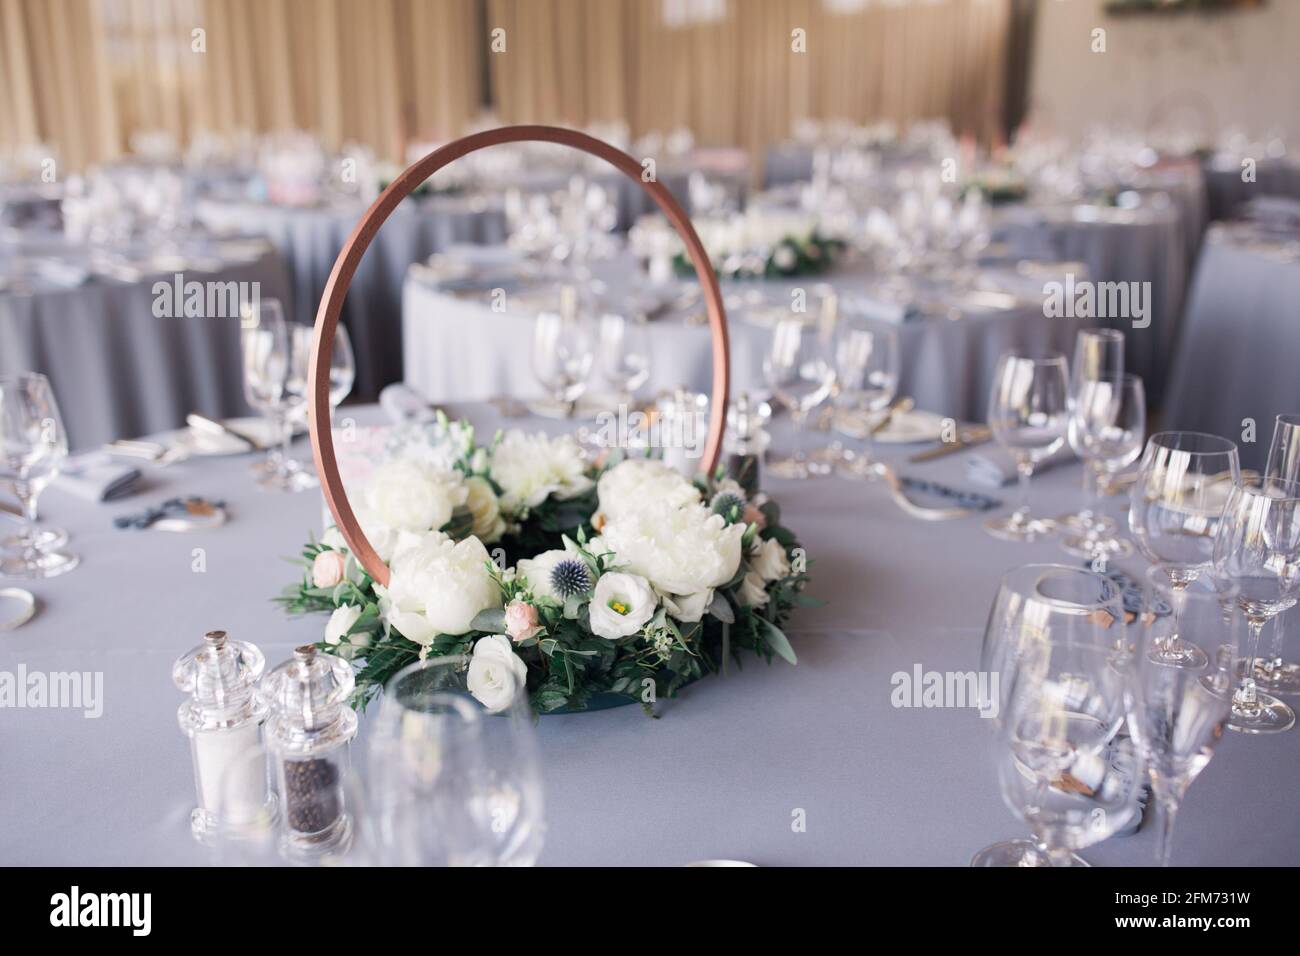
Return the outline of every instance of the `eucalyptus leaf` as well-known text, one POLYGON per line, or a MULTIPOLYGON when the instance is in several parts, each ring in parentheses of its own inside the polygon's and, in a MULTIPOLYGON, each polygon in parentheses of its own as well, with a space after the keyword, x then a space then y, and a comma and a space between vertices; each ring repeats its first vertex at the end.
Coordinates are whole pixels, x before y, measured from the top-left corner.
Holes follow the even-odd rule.
POLYGON ((505 612, 501 609, 485 609, 476 614, 471 623, 471 629, 494 634, 505 634, 505 612))
POLYGON ((765 618, 756 615, 755 618, 764 629, 764 636, 767 644, 774 652, 793 665, 797 665, 797 659, 795 653, 786 636, 778 627, 765 618))

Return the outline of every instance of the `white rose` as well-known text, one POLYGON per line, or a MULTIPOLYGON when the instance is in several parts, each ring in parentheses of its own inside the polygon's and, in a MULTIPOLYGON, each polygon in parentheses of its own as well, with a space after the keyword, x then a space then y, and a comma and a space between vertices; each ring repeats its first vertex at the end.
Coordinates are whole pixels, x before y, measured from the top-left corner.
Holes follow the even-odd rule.
POLYGON ((728 583, 735 575, 740 563, 745 526, 740 524, 727 525, 723 516, 713 514, 701 503, 674 508, 658 503, 648 503, 638 510, 606 523, 601 537, 627 570, 647 577, 660 592, 674 594, 691 594, 728 583))
POLYGON ((343 551, 347 550, 347 544, 342 534, 336 526, 330 524, 322 536, 321 541, 322 545, 337 551, 343 551))
POLYGON ((438 468, 428 463, 409 460, 394 460, 381 465, 374 473, 365 490, 363 497, 365 508, 373 523, 391 531, 422 534, 443 527, 451 518, 456 507, 465 504, 469 491, 457 473, 438 468))
POLYGON ((752 570, 745 575, 737 594, 737 601, 741 606, 757 608, 762 608, 769 602, 770 596, 766 591, 764 582, 758 573, 752 570))
POLYGON ((527 508, 537 507, 552 495, 561 500, 574 498, 589 490, 593 483, 586 473, 586 465, 581 448, 572 435, 566 435, 552 439, 541 433, 529 435, 516 429, 506 433, 492 453, 491 477, 502 490, 501 507, 507 514, 514 515, 527 508))
POLYGON ((791 569, 789 559, 783 546, 775 538, 762 541, 751 556, 750 563, 751 569, 759 574, 764 581, 773 581, 781 579, 789 575, 791 569))
POLYGON ((478 476, 471 476, 464 481, 467 491, 466 505, 473 516, 472 534, 486 544, 495 542, 500 539, 505 530, 506 525, 500 514, 499 502, 493 488, 487 480, 478 476))
POLYGON ((640 630, 654 615, 657 604, 655 593, 645 578, 635 574, 614 572, 603 575, 597 583, 589 607, 591 629, 594 634, 613 640, 629 636, 640 630))
POLYGON ((551 586, 551 574, 556 564, 571 556, 567 551, 558 549, 544 552, 531 559, 522 559, 517 562, 516 569, 519 575, 526 579, 534 596, 543 597, 558 598, 551 586))
POLYGON ((325 642, 331 645, 338 645, 361 616, 362 607, 354 605, 344 604, 336 608, 330 617, 325 629, 325 642))
POLYGON ((663 602, 670 616, 681 623, 694 623, 700 621, 713 600, 714 590, 710 588, 692 594, 682 595, 663 595, 663 602))
POLYGON ((470 630, 473 618, 482 610, 501 607, 502 600, 500 591, 488 570, 489 556, 482 542, 473 536, 456 543, 439 532, 433 532, 410 544, 399 548, 390 565, 390 579, 387 587, 376 585, 381 616, 385 622, 413 642, 427 646, 439 635, 460 635, 470 630))
POLYGON ((700 494, 697 488, 679 472, 657 459, 627 459, 605 472, 596 486, 601 510, 607 520, 613 520, 654 502, 671 507, 677 507, 700 501, 700 494))
POLYGON ((526 685, 527 669, 525 662, 515 654, 508 638, 502 635, 491 635, 480 638, 475 644, 467 675, 467 689, 491 713, 498 713, 510 706, 526 685))

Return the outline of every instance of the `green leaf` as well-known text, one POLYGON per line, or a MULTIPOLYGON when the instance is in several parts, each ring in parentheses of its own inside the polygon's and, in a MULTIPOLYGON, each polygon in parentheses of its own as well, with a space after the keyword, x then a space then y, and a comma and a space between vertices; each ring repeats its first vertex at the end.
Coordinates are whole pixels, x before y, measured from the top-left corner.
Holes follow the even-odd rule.
POLYGON ((470 625, 473 630, 483 631, 493 634, 501 634, 505 632, 505 612, 501 609, 485 609, 476 614, 470 625))
POLYGON ((784 633, 775 625, 763 617, 755 615, 755 619, 764 627, 764 637, 769 647, 777 654, 792 665, 797 665, 797 659, 793 649, 784 633))
POLYGON ((710 605, 706 612, 725 624, 735 623, 735 615, 731 606, 721 591, 715 591, 710 605))

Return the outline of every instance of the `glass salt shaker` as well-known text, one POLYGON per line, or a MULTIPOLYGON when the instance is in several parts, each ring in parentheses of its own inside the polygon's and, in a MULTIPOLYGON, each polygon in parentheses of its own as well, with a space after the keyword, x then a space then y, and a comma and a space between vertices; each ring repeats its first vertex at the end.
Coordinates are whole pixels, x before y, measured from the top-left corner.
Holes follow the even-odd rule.
POLYGON ((275 668, 262 680, 261 695, 272 711, 266 730, 267 745, 273 757, 282 811, 280 850, 288 858, 311 856, 346 848, 351 839, 352 823, 344 799, 344 780, 349 767, 349 745, 357 732, 357 716, 347 703, 355 685, 351 665, 341 658, 320 654, 312 644, 296 647, 292 659, 275 668))
POLYGON ((191 813, 191 831, 199 841, 211 841, 222 827, 274 822, 276 811, 276 795, 268 789, 265 761, 261 746, 261 730, 268 710, 255 693, 266 663, 263 655, 254 644, 229 639, 225 631, 208 631, 203 643, 177 660, 173 668, 173 680, 178 688, 191 695, 178 710, 179 728, 190 738, 198 805, 191 813))
POLYGON ((748 393, 744 391, 728 410, 726 435, 724 441, 724 462, 726 474, 741 486, 747 498, 751 498, 759 492, 762 486, 761 465, 770 437, 764 426, 770 415, 770 408, 763 402, 755 402, 748 393))

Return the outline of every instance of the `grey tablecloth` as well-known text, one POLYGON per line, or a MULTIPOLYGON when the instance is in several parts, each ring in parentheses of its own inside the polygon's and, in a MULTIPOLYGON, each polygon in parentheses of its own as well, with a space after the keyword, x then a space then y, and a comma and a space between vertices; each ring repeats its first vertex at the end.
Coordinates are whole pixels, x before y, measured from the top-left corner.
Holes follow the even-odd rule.
POLYGON ((1266 464, 1268 447, 1276 414, 1300 411, 1300 376, 1297 372, 1297 356, 1300 352, 1300 253, 1285 254, 1278 249, 1237 240, 1230 229, 1220 226, 1209 232, 1196 273, 1172 370, 1164 419, 1166 427, 1202 430, 1237 440, 1244 467, 1261 468, 1266 464), (1247 418, 1255 423, 1254 442, 1244 441, 1247 418))
MULTIPOLYGON (((531 367, 532 315, 524 310, 494 313, 483 298, 456 298, 411 275, 404 291, 405 381, 433 401, 464 399, 485 400, 504 395, 531 397, 543 394, 531 367)), ((959 309, 952 315, 912 317, 898 327, 902 352, 901 393, 912 396, 920 408, 958 419, 983 419, 998 357, 1009 349, 1056 350, 1069 354, 1076 331, 1086 323, 1069 319, 1045 317, 1039 301, 1026 301, 1012 309, 987 311, 959 309)), ((701 313, 698 305, 694 311, 665 316, 650 322, 651 377, 642 390, 649 394, 682 385, 707 393, 711 382, 711 341, 708 326, 688 323, 687 316, 701 313)), ((771 336, 769 327, 749 318, 747 306, 728 304, 733 393, 764 393, 763 360, 771 336)), ((816 310, 816 291, 824 282, 849 300, 862 292, 870 277, 856 269, 797 281, 724 283, 724 293, 732 303, 760 291, 769 302, 789 304, 792 287, 808 289, 810 309, 816 310)), ((592 371, 591 391, 602 391, 598 371, 592 371)), ((607 298, 614 310, 620 302, 615 291, 607 298)), ((618 289, 618 274, 609 276, 611 288, 618 289)))
MULTIPOLYGON (((976 518, 929 524, 905 516, 878 486, 826 478, 803 484, 767 482, 815 563, 813 592, 831 603, 801 612, 790 629, 799 665, 750 663, 726 677, 706 679, 658 708, 662 719, 650 720, 636 707, 541 719, 549 828, 542 864, 679 864, 703 858, 739 858, 763 864, 963 865, 984 845, 1025 832, 1001 801, 990 756, 994 730, 971 709, 898 709, 891 705, 891 675, 912 670, 976 670, 983 623, 1000 574, 1021 562, 1066 560, 1053 540, 1021 546, 989 538, 976 518), (796 809, 807 815, 804 833, 791 828, 796 809)), ((0 790, 0 864, 188 864, 208 859, 189 834, 188 815, 194 798, 188 746, 175 721, 181 696, 170 683, 171 662, 215 627, 260 644, 273 665, 322 632, 323 618, 286 619, 268 599, 296 573, 284 561, 321 522, 319 495, 273 496, 253 490, 243 458, 184 463, 155 473, 147 501, 184 493, 219 495, 228 502, 234 520, 223 529, 192 535, 113 531, 111 517, 146 504, 145 496, 112 506, 92 506, 52 488, 42 502, 49 520, 68 526, 84 563, 69 575, 32 586, 42 606, 36 619, 0 641, 0 667, 6 670, 103 672, 104 704, 99 720, 58 709, 0 711, 6 782, 0 790), (195 573, 195 548, 203 549, 206 571, 195 573)), ((1228 734, 1184 801, 1174 851, 1175 864, 1247 865, 1300 863, 1300 818, 1294 812, 1300 731, 1258 738, 1228 734)), ((1149 822, 1135 837, 1115 838, 1082 854, 1096 865, 1150 864, 1156 828, 1149 822)), ((1079 505, 1079 471, 1066 467, 1035 478, 1035 506, 1050 515, 1079 505)), ((903 470, 961 485, 961 455, 903 470)), ((484 406, 466 409, 485 435, 503 423, 484 406)), ((361 421, 374 420, 372 409, 353 412, 361 421)))
POLYGON ((1286 159, 1261 159, 1256 164, 1254 182, 1243 181, 1243 169, 1239 161, 1219 158, 1207 162, 1204 169, 1208 194, 1210 218, 1217 220, 1232 218, 1238 206, 1252 199, 1265 196, 1278 196, 1300 199, 1300 163, 1286 159))
MULTIPOLYGON (((353 343, 357 367, 354 395, 362 399, 375 397, 383 386, 400 379, 402 366, 401 319, 401 283, 408 267, 455 242, 499 242, 505 239, 504 215, 499 203, 482 198, 434 197, 403 202, 379 230, 352 280, 342 316, 353 343)), ((301 208, 239 202, 204 201, 197 206, 197 218, 210 228, 265 235, 275 244, 288 262, 292 283, 292 309, 299 321, 312 323, 335 259, 366 209, 361 205, 301 208)))
MULTIPOLYGON (((128 284, 94 277, 83 285, 66 289, 41 289, 30 294, 0 293, 0 372, 39 371, 50 377, 73 448, 87 448, 107 441, 184 426, 186 414, 195 410, 220 417, 247 413, 242 386, 238 316, 155 318, 153 284, 161 280, 174 282, 174 275, 154 275, 128 284)), ((256 260, 210 272, 186 271, 182 281, 258 283, 263 299, 288 295, 288 278, 281 255, 268 246, 256 260)))

